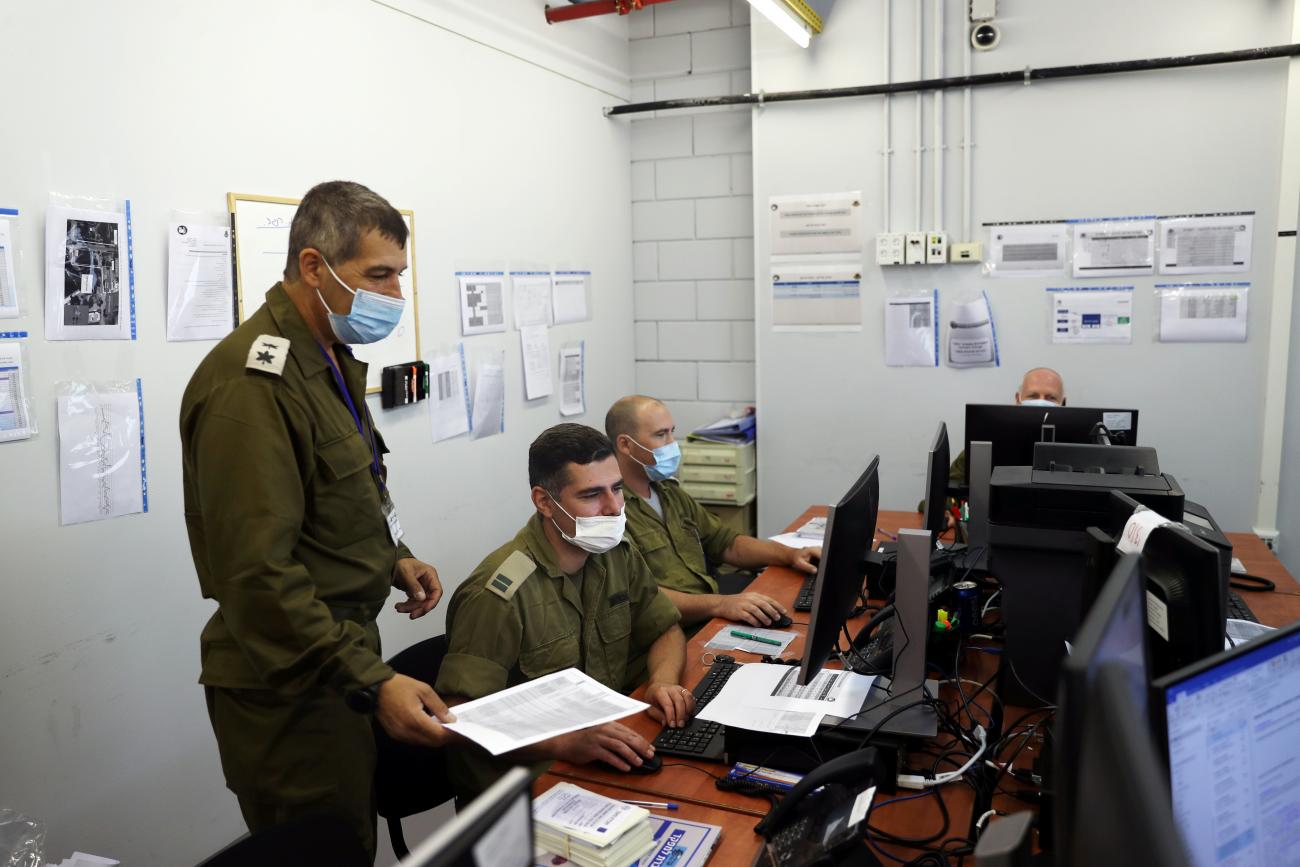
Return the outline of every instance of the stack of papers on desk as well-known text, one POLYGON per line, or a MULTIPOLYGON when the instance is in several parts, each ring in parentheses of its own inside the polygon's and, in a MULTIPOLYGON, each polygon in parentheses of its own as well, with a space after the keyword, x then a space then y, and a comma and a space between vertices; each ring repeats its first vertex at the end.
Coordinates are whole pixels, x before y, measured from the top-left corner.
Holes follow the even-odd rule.
POLYGON ((586 790, 569 783, 560 783, 543 794, 533 802, 533 811, 536 848, 546 853, 556 853, 583 867, 625 867, 650 854, 656 845, 648 811, 586 790))
POLYGON ((69 858, 64 860, 57 865, 47 863, 47 867, 114 867, 121 862, 112 859, 80 852, 78 850, 69 858))
POLYGON ((797 686, 798 666, 754 663, 743 665, 732 674, 720 692, 698 714, 698 718, 744 729, 805 737, 811 737, 827 716, 842 718, 853 716, 860 711, 874 681, 873 677, 842 670, 824 669, 805 686, 797 686))
POLYGON ((797 633, 748 626, 743 624, 725 626, 711 639, 705 645, 706 649, 732 651, 744 651, 763 656, 779 656, 797 636, 797 633), (754 637, 752 639, 734 635, 733 631, 754 637))
POLYGON ((825 516, 811 518, 808 522, 803 525, 796 530, 796 535, 803 538, 820 541, 824 539, 827 520, 825 516))
MULTIPOLYGON (((655 848, 647 855, 632 863, 629 867, 701 867, 708 859, 716 845, 721 833, 720 826, 679 819, 670 819, 652 815, 648 821, 653 829, 655 848)), ((536 867, 563 867, 576 863, 567 858, 550 852, 536 854, 534 861, 536 867)))

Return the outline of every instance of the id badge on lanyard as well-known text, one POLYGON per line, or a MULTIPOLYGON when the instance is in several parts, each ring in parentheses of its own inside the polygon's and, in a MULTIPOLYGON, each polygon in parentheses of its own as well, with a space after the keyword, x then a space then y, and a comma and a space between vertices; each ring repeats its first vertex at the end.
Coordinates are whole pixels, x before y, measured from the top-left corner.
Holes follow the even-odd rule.
POLYGON ((384 518, 390 539, 395 546, 399 544, 404 535, 395 507, 382 475, 378 453, 373 434, 367 436, 359 413, 353 401, 340 370, 332 359, 318 343, 318 347, 328 362, 340 392, 362 438, 366 440, 371 451, 372 461, 371 470, 379 491, 381 513, 384 518))

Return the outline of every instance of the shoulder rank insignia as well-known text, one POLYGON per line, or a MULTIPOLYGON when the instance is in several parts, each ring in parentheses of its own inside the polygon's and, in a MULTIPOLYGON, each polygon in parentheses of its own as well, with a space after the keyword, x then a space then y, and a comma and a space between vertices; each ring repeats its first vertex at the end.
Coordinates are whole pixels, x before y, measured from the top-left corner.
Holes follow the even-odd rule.
POLYGON ((290 339, 283 337, 264 334, 256 338, 250 348, 246 363, 246 368, 277 376, 281 376, 290 351, 290 339))
POLYGON ((511 600, 521 585, 529 578, 536 568, 534 561, 522 552, 514 550, 498 568, 495 575, 487 582, 487 589, 491 592, 506 600, 511 600))

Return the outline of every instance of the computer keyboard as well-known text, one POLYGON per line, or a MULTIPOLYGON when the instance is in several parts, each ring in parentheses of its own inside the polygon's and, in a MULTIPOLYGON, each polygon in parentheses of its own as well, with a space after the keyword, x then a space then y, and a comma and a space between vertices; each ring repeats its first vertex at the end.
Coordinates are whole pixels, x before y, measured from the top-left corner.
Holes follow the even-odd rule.
POLYGON ((794 611, 812 611, 816 574, 807 576, 802 584, 793 605, 794 611))
POLYGON ((1260 622, 1253 612, 1246 604, 1241 596, 1233 590, 1229 590, 1227 605, 1227 617, 1231 619, 1236 619, 1256 623, 1260 622))
MULTIPOLYGON (((683 728, 664 728, 652 743, 657 754, 719 762, 723 761, 725 742, 725 727, 720 724, 695 718, 683 728)), ((720 655, 716 658, 709 671, 693 690, 696 700, 696 711, 703 709, 718 693, 739 665, 731 656, 720 655)))

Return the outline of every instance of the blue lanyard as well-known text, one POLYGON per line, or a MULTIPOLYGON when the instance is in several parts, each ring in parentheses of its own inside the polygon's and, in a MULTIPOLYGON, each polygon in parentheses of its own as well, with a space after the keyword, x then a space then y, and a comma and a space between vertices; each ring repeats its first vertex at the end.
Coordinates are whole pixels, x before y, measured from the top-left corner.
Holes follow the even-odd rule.
POLYGON ((386 493, 386 485, 383 479, 381 466, 377 449, 375 444, 372 427, 370 436, 367 436, 359 413, 349 391, 340 369, 324 348, 317 344, 318 348, 328 363, 342 397, 356 425, 359 435, 366 440, 371 452, 372 460, 371 471, 382 493, 386 493))

